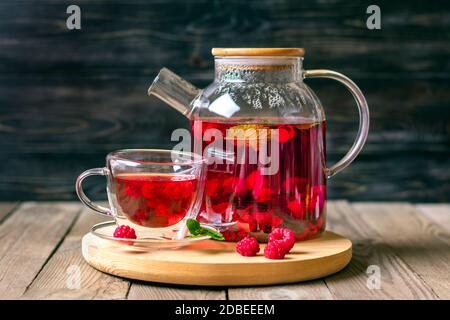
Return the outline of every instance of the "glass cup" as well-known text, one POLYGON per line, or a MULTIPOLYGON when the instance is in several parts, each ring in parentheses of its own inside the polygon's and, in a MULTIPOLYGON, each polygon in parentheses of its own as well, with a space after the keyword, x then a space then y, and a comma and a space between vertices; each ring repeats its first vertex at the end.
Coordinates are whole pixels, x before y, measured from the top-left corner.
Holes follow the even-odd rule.
POLYGON ((127 149, 112 152, 106 156, 106 167, 89 169, 84 172, 76 179, 76 191, 80 199, 86 206, 103 215, 113 217, 118 225, 129 225, 138 230, 147 237, 181 239, 186 235, 185 220, 190 218, 195 219, 200 209, 204 186, 206 160, 197 154, 172 150, 144 149, 127 149), (109 203, 109 208, 94 203, 87 197, 82 188, 82 183, 85 178, 95 175, 103 175, 107 177, 107 191, 109 203))

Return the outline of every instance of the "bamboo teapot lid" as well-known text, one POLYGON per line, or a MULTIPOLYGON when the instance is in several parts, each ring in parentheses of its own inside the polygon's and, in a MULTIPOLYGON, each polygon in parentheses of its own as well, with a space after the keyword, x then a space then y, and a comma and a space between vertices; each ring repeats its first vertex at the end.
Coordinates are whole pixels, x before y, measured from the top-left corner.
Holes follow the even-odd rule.
POLYGON ((304 56, 304 48, 212 48, 212 56, 289 56, 293 57, 297 56, 302 57, 304 56))

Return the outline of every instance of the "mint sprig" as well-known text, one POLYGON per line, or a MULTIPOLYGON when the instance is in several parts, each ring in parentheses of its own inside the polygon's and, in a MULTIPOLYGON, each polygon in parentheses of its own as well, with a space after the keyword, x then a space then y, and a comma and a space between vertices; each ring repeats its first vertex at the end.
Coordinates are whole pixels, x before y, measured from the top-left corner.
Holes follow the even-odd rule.
POLYGON ((220 232, 203 227, 201 225, 197 220, 193 219, 188 219, 186 223, 186 225, 191 235, 191 236, 188 237, 194 238, 192 237, 210 236, 212 239, 222 241, 226 239, 223 236, 220 232))

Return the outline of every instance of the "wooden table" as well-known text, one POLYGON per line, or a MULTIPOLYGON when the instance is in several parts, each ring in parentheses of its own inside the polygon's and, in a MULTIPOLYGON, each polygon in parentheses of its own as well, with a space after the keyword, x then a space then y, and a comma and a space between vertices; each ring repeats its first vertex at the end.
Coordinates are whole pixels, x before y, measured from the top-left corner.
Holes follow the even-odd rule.
POLYGON ((154 283, 145 283, 118 278, 95 270, 85 263, 80 253, 80 240, 93 224, 103 220, 76 202, 40 202, 0 203, 0 299, 245 299, 450 299, 450 204, 372 203, 351 203, 344 201, 331 201, 328 210, 328 228, 353 240, 353 260, 343 271, 323 279, 308 282, 287 285, 239 288, 211 288, 163 285, 154 283), (372 270, 380 270, 380 289, 374 289, 372 270))

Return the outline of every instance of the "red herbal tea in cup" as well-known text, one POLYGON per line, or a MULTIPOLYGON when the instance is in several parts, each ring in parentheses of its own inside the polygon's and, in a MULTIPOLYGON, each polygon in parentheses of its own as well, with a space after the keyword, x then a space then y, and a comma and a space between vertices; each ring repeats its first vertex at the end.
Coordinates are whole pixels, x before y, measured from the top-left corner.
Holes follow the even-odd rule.
POLYGON ((118 225, 130 225, 136 229, 138 237, 159 238, 159 239, 168 238, 179 240, 183 239, 187 233, 186 225, 182 222, 186 219, 195 219, 200 209, 203 191, 205 185, 204 180, 206 160, 197 154, 173 150, 145 149, 125 149, 112 152, 106 156, 106 167, 95 168, 84 171, 76 180, 76 191, 81 201, 91 209, 105 216, 113 217, 118 225), (102 206, 90 200, 83 190, 82 183, 85 178, 95 175, 106 176, 109 207, 102 206))
POLYGON ((122 213, 132 222, 142 226, 155 228, 172 226, 181 221, 187 214, 194 202, 197 188, 198 178, 194 175, 180 175, 143 173, 145 174, 122 174, 114 177, 114 188, 117 201, 122 213))

